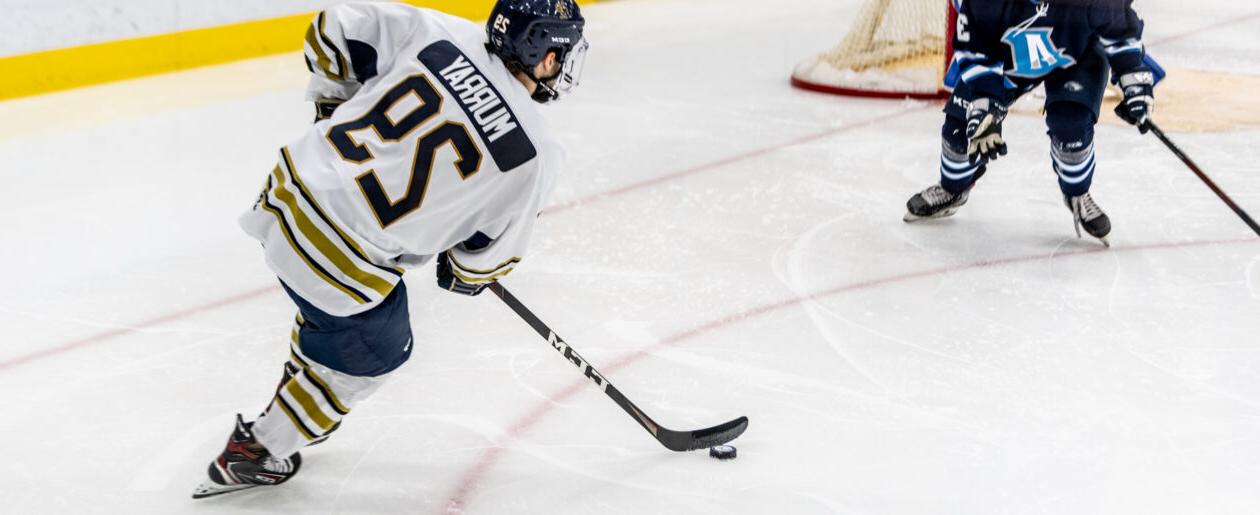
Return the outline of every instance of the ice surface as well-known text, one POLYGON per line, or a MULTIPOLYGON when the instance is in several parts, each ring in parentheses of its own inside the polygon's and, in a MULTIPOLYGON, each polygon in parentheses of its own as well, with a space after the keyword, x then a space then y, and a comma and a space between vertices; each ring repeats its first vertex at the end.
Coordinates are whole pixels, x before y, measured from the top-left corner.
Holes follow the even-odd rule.
MULTIPOLYGON (((744 414, 753 421, 733 462, 665 451, 490 295, 468 300, 433 288, 430 268, 408 274, 417 347, 413 360, 350 417, 331 442, 308 451, 302 473, 288 485, 193 503, 188 496, 230 430, 234 412, 251 416, 264 407, 280 373, 293 308, 267 272, 259 249, 234 224, 275 162, 277 147, 296 137, 309 122, 300 57, 291 55, 0 104, 0 204, 5 250, 0 255, 0 389, 1 487, 4 513, 518 513, 1244 514, 1260 508, 1260 316, 1260 241, 1155 139, 1128 128, 1099 126, 1096 198, 1114 219, 1113 249, 1076 239, 1049 166, 1045 128, 1036 117, 1012 117, 1006 129, 1012 153, 994 166, 960 214, 944 222, 907 225, 900 222, 905 198, 936 179, 940 114, 935 104, 839 98, 793 90, 786 79, 796 61, 833 45, 857 1, 639 0, 598 4, 586 9, 592 46, 584 85, 548 112, 571 149, 571 166, 539 227, 533 251, 505 284, 660 423, 676 429, 707 426, 744 414)), ((1142 1, 1152 53, 1171 66, 1260 75, 1257 7, 1245 1, 1142 1)), ((1244 207, 1260 215, 1257 131, 1171 135, 1244 207)))

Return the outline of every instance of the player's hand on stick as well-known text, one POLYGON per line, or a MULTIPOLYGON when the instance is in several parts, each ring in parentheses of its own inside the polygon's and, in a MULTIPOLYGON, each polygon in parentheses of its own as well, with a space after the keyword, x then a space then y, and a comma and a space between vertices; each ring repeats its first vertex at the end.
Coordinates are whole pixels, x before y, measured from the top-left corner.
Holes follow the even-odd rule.
POLYGON ((481 293, 488 285, 487 283, 475 284, 468 283, 460 279, 454 272, 447 252, 443 252, 438 255, 436 273, 438 286, 452 292, 470 296, 475 296, 481 293))
POLYGON ((1006 106, 995 100, 988 98, 981 98, 973 101, 968 111, 966 133, 969 143, 969 154, 973 159, 982 158, 992 161, 1007 153, 1007 145, 1002 136, 1002 124, 1007 114, 1006 106))
POLYGON ((1115 112, 1119 117, 1128 123, 1137 126, 1143 135, 1149 130, 1149 121, 1154 108, 1154 74, 1150 71, 1129 73, 1121 76, 1119 80, 1124 96, 1123 101, 1116 107, 1115 112))

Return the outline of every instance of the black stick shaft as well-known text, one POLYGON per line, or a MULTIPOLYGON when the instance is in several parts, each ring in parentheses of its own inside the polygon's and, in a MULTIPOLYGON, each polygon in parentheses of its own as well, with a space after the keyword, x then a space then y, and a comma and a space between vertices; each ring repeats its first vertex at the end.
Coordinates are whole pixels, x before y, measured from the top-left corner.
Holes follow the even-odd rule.
POLYGON ((1151 131, 1179 158, 1229 207, 1260 237, 1260 226, 1219 187, 1179 148, 1169 139, 1159 127, 1152 122, 1146 123, 1151 131))
POLYGON ((492 282, 488 288, 540 335, 546 340, 571 363, 582 371, 586 377, 590 380, 646 430, 659 440, 661 427, 627 398, 561 338, 505 288, 499 282, 492 282))

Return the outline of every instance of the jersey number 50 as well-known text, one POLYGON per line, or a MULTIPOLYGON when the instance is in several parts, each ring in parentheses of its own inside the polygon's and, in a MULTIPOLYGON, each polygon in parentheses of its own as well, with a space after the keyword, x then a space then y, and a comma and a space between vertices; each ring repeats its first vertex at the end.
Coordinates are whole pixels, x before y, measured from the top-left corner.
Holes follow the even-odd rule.
MULTIPOLYGON (((375 157, 365 144, 356 142, 351 134, 371 127, 383 143, 396 143, 406 138, 415 130, 439 113, 443 98, 425 75, 418 74, 409 77, 387 91, 370 111, 358 119, 333 126, 326 137, 344 160, 358 164, 370 162, 375 157), (390 111, 403 99, 413 95, 419 102, 419 106, 395 121, 390 111)), ((458 157, 452 164, 465 181, 479 170, 483 157, 474 140, 463 124, 447 121, 419 137, 416 144, 411 172, 404 195, 396 201, 391 200, 375 170, 369 170, 355 179, 382 228, 387 227, 421 207, 426 193, 438 150, 449 143, 458 157)))

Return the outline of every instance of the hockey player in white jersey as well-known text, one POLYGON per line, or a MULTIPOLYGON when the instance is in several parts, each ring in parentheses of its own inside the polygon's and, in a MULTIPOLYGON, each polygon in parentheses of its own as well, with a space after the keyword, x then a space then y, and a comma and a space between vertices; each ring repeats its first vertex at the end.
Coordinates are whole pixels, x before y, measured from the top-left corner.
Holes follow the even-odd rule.
POLYGON ((251 423, 239 416, 226 448, 208 467, 209 478, 192 496, 197 498, 288 481, 301 468, 299 449, 327 438, 358 403, 371 394, 388 375, 407 360, 413 348, 403 270, 437 259, 437 285, 458 294, 477 295, 491 282, 512 271, 526 251, 532 227, 553 186, 563 160, 563 150, 541 118, 537 104, 555 100, 578 83, 585 54, 584 20, 574 0, 499 0, 485 27, 439 12, 390 3, 346 4, 319 13, 306 34, 305 57, 312 76, 307 96, 316 103, 316 123, 304 136, 280 150, 280 157, 254 207, 240 218, 243 229, 263 244, 267 263, 298 307, 285 374, 265 412, 251 423))

